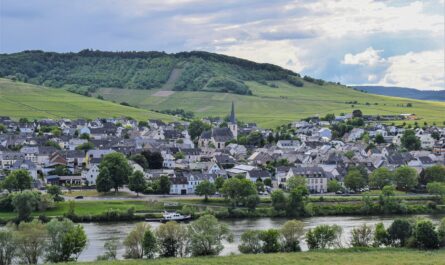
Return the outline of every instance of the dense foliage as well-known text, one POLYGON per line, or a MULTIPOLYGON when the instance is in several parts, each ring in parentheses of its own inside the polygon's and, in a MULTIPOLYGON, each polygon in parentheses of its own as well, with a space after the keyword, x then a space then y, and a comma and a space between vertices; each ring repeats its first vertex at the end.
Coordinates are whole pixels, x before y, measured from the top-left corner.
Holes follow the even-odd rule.
MULTIPOLYGON (((37 51, 26 51, 18 53, 0 55, 0 77, 7 77, 12 79, 30 83, 54 87, 63 87, 77 91, 91 92, 100 87, 108 87, 138 89, 148 89, 160 87, 166 83, 173 69, 181 69, 180 74, 174 81, 173 89, 178 90, 198 91, 205 90, 251 95, 251 92, 243 82, 249 80, 261 81, 266 80, 281 80, 285 79, 302 82, 295 78, 299 75, 274 65, 268 64, 261 64, 233 57, 204 52, 186 52, 174 54, 168 54, 161 52, 107 52, 88 50, 84 50, 77 53, 60 53, 37 51)), ((298 82, 297 86, 302 86, 298 82)))

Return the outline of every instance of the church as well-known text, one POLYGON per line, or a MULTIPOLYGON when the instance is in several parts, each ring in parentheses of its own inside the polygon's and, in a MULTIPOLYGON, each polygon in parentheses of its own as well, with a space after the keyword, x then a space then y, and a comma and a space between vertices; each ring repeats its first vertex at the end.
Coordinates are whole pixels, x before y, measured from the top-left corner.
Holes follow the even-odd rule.
POLYGON ((208 131, 204 131, 201 135, 199 139, 199 147, 213 147, 219 149, 225 148, 226 143, 234 139, 237 139, 238 135, 238 127, 235 114, 235 106, 233 101, 232 103, 231 113, 228 124, 227 123, 228 127, 218 128, 213 128, 208 131))

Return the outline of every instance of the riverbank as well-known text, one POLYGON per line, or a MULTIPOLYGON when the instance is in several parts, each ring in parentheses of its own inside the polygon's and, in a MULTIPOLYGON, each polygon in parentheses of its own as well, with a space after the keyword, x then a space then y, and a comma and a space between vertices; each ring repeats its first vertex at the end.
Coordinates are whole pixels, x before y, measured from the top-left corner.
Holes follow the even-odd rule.
MULTIPOLYGON (((242 207, 231 209, 229 203, 222 198, 211 198, 207 201, 196 198, 177 198, 153 199, 126 199, 74 200, 74 205, 71 210, 70 201, 58 202, 52 207, 44 211, 33 211, 32 216, 45 220, 49 218, 66 216, 76 222, 140 221, 146 218, 157 218, 162 217, 162 211, 179 211, 185 214, 190 214, 195 218, 207 213, 214 214, 218 219, 238 218, 281 217, 287 217, 286 212, 277 210, 272 207, 270 197, 263 197, 256 209, 249 209, 242 207)), ((307 201, 304 212, 300 217, 317 216, 341 216, 350 215, 363 216, 401 214, 405 215, 418 214, 445 214, 445 205, 438 204, 434 197, 426 195, 393 196, 403 206, 390 211, 379 205, 379 196, 369 196, 367 202, 360 196, 310 196, 307 201)), ((12 211, 0 211, 0 225, 15 220, 16 213, 12 211)))
POLYGON ((159 265, 187 265, 191 264, 196 265, 225 265, 227 264, 234 265, 311 265, 315 264, 320 265, 332 265, 336 264, 347 265, 377 265, 386 264, 409 265, 441 265, 445 264, 445 250, 437 251, 422 251, 403 249, 341 249, 339 250, 317 251, 294 253, 261 254, 253 255, 235 255, 219 257, 181 258, 175 258, 152 260, 130 260, 108 261, 80 262, 74 264, 123 265, 140 265, 144 264, 159 265))

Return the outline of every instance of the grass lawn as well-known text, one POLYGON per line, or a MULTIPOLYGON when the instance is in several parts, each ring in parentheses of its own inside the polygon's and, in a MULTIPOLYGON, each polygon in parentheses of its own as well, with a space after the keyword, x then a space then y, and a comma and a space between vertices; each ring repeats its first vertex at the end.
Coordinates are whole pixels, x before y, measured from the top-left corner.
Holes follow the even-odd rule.
MULTIPOLYGON (((369 191, 363 192, 362 195, 378 196, 381 195, 382 191, 380 190, 371 190, 369 191)), ((407 193, 402 191, 399 191, 395 190, 394 193, 396 195, 407 195, 407 193)))
MULTIPOLYGON (((116 210, 125 211, 134 206, 135 212, 143 212, 162 211, 164 207, 162 203, 155 202, 151 201, 146 201, 136 200, 132 201, 128 200, 111 200, 109 201, 99 200, 97 201, 75 201, 75 213, 80 216, 89 215, 95 215, 100 214, 106 211, 111 209, 116 210)), ((33 216, 45 215, 49 217, 52 216, 61 216, 68 211, 69 205, 69 201, 67 201, 57 203, 55 208, 46 211, 38 212, 33 212, 33 216)), ((5 219, 11 219, 17 216, 15 212, 0 212, 0 218, 5 219)))
POLYGON ((184 258, 170 259, 148 260, 98 261, 87 263, 77 263, 75 264, 139 265, 145 264, 156 265, 441 265, 445 264, 445 251, 436 251, 432 252, 400 249, 381 249, 379 250, 370 250, 366 251, 348 250, 321 251, 293 253, 264 254, 250 255, 237 255, 221 257, 184 258))
POLYGON ((17 119, 24 117, 31 119, 53 118, 51 119, 70 118, 70 119, 79 118, 122 117, 131 117, 138 120, 157 119, 161 119, 167 121, 171 121, 175 119, 173 116, 162 114, 147 110, 124 106, 107 101, 101 100, 95 98, 83 96, 66 91, 62 89, 57 89, 17 82, 6 79, 0 78, 0 111, 1 115, 17 119))
MULTIPOLYGON (((343 86, 328 84, 321 86, 306 82, 304 87, 299 88, 292 86, 285 82, 275 82, 279 87, 274 88, 254 82, 245 82, 253 92, 253 96, 249 96, 214 92, 196 92, 176 91, 172 95, 164 97, 152 96, 161 89, 143 90, 136 90, 107 88, 99 89, 95 95, 101 95, 107 100, 119 102, 124 101, 142 108, 160 110, 181 108, 185 110, 194 112, 197 117, 212 116, 218 116, 223 117, 229 114, 231 102, 235 101, 237 117, 242 121, 258 123, 262 127, 270 128, 314 115, 350 113, 355 109, 361 109, 364 114, 383 115, 391 114, 414 113, 420 118, 418 122, 421 126, 425 121, 430 123, 434 122, 438 125, 442 125, 445 120, 445 102, 426 101, 367 94, 343 86), (353 107, 345 102, 358 101, 353 107), (406 107, 407 103, 412 103, 412 107, 406 107)), ((407 121, 409 125, 415 121, 407 121)))
POLYGON ((121 197, 132 198, 136 198, 137 196, 131 193, 120 191, 116 193, 114 191, 110 192, 102 193, 103 192, 98 192, 95 190, 74 190, 70 192, 67 192, 69 191, 63 193, 64 196, 71 197, 81 196, 90 197, 121 197))

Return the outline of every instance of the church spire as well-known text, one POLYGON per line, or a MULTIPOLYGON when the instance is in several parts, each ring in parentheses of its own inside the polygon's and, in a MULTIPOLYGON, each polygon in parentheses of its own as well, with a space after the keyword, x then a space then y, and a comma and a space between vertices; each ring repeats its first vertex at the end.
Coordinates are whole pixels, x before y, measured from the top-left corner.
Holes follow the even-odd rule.
POLYGON ((232 103, 231 110, 230 121, 232 124, 236 124, 235 109, 235 108, 233 100, 232 103))

